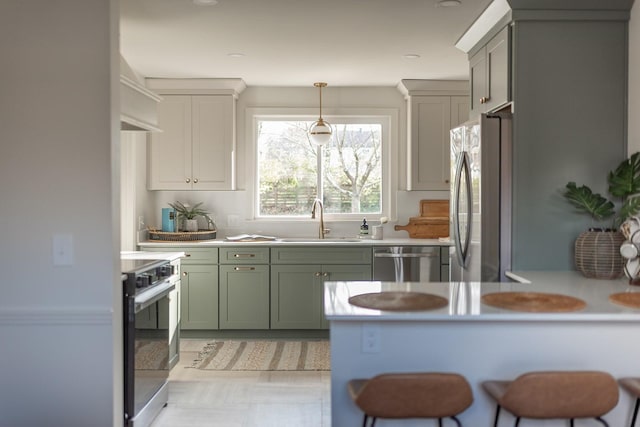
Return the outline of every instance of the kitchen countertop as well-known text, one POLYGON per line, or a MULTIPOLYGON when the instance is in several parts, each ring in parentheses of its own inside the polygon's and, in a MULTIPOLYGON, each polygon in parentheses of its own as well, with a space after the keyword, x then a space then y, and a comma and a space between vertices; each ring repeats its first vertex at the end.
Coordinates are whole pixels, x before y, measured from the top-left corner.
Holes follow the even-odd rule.
MULTIPOLYGON (((532 283, 458 283, 326 282, 325 287, 325 311, 330 323, 331 353, 331 416, 334 427, 361 424, 362 414, 349 398, 347 384, 352 378, 370 378, 381 373, 396 372, 457 372, 468 380, 474 394, 474 404, 460 415, 460 421, 466 426, 491 426, 495 415, 495 403, 482 388, 481 384, 488 379, 512 379, 525 372, 552 370, 603 370, 618 378, 637 375, 640 355, 640 342, 636 338, 640 329, 640 309, 625 308, 609 302, 609 294, 620 292, 640 293, 640 287, 629 286, 626 280, 598 280, 585 278, 579 272, 514 272, 517 276, 532 283), (564 294, 582 299, 587 304, 581 311, 562 313, 532 313, 511 311, 484 305, 480 299, 483 294, 509 291, 529 291, 564 294), (419 312, 395 312, 374 310, 352 306, 348 302, 349 296, 380 291, 416 291, 436 294, 448 299, 448 306, 434 310, 419 312)), ((627 426, 634 400, 622 394, 617 406, 604 417, 611 426, 627 426)), ((385 420, 389 426, 419 426, 418 420, 401 421, 385 420)), ((557 420, 531 422, 538 426, 557 426, 557 420)))
POLYGON ((452 245, 451 241, 442 241, 438 239, 389 238, 380 240, 369 239, 358 239, 357 237, 331 238, 324 239, 295 237, 293 238, 281 238, 284 240, 254 241, 228 241, 223 239, 196 241, 142 241, 137 245, 145 247, 166 247, 170 246, 183 247, 212 247, 235 246, 334 246, 422 246, 442 246, 447 247, 452 245))
POLYGON ((120 253, 121 259, 134 260, 162 260, 173 261, 177 259, 181 258, 185 256, 185 252, 156 252, 134 251, 121 251, 120 253))
POLYGON ((414 282, 400 283, 375 281, 367 282, 325 282, 325 315, 329 320, 352 321, 466 321, 471 320, 494 321, 555 321, 559 320, 602 321, 612 320, 619 321, 640 321, 640 309, 628 308, 609 301, 609 294, 624 292, 640 292, 640 287, 628 285, 627 279, 611 280, 589 279, 574 271, 563 272, 515 272, 514 274, 532 283, 507 282, 499 283, 469 282, 418 283, 414 282), (537 292, 567 295, 583 300, 587 305, 584 309, 572 312, 539 313, 522 312, 492 307, 481 302, 482 295, 495 292, 515 292, 513 291, 537 292), (384 291, 408 291, 428 293, 447 298, 448 304, 444 307, 432 310, 407 312, 373 310, 352 305, 347 301, 351 296, 384 291))

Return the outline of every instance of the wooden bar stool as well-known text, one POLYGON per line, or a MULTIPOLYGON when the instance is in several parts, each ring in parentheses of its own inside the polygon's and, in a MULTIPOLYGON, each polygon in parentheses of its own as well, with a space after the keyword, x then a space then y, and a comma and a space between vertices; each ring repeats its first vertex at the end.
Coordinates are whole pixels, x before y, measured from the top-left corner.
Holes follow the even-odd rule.
POLYGON ((615 407, 619 398, 618 386, 614 378, 607 373, 596 371, 544 371, 526 373, 511 381, 486 381, 482 383, 483 388, 497 403, 494 427, 497 427, 500 409, 504 408, 516 416, 515 427, 519 426, 520 418, 547 419, 569 419, 572 427, 574 426, 574 419, 583 418, 594 418, 605 426, 609 426, 601 417, 615 407))
POLYGON ((412 418, 437 418, 439 427, 442 427, 442 419, 447 417, 455 421, 458 427, 463 426, 456 416, 470 406, 473 401, 473 395, 469 384, 463 376, 453 373, 388 373, 378 375, 370 379, 353 379, 348 384, 348 389, 351 397, 356 405, 364 412, 363 427, 367 426, 368 417, 372 417, 371 427, 373 427, 377 418, 391 418, 395 419, 412 418))
POLYGON ((620 385, 626 390, 634 397, 636 398, 633 415, 630 427, 634 427, 635 425, 640 405, 640 378, 623 378, 619 380, 620 385))

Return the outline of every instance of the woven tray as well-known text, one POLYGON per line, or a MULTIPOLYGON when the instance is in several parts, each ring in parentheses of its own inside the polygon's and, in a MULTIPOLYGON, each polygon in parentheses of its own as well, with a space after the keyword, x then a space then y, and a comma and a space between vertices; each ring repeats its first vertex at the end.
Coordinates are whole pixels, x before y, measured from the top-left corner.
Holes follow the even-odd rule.
POLYGON ((529 292, 498 292, 483 295, 481 299, 483 303, 491 306, 515 311, 528 312, 569 312, 581 310, 587 305, 583 300, 569 296, 560 294, 529 292))
POLYGON ((630 293, 624 292, 622 293, 611 294, 609 297, 609 300, 614 303, 620 305, 631 308, 640 309, 640 292, 634 292, 630 293))
POLYGON ((448 305, 448 299, 437 295, 414 292, 380 292, 376 293, 361 294, 349 298, 348 303, 361 307, 380 310, 393 311, 416 311, 431 310, 443 307, 448 305))
POLYGON ((149 230, 149 240, 158 241, 188 241, 211 240, 216 239, 216 234, 217 230, 205 230, 194 232, 169 232, 155 231, 149 230))

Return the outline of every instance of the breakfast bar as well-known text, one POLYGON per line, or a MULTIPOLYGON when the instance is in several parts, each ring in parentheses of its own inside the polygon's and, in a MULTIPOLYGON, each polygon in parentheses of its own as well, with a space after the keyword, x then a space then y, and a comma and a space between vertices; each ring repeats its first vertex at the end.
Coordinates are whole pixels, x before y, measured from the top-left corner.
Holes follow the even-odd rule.
MULTIPOLYGON (((525 372, 543 370, 603 370, 618 378, 640 375, 640 287, 629 286, 625 280, 588 280, 576 272, 520 272, 513 275, 531 283, 506 282, 502 283, 458 282, 433 283, 355 282, 327 282, 325 286, 325 314, 330 323, 332 373, 331 378, 332 427, 360 425, 362 414, 352 402, 347 390, 348 381, 355 378, 369 378, 385 372, 456 372, 464 375, 472 386, 475 403, 458 417, 465 427, 491 426, 495 412, 495 404, 482 389, 481 382, 488 380, 510 380, 525 372)), ((621 389, 618 405, 604 417, 611 426, 629 426, 634 400, 621 389)), ((381 420, 380 426, 425 426, 424 420, 381 420)), ((565 422, 522 419, 520 426, 562 426, 565 422)), ((503 410, 500 425, 513 425, 513 416, 503 410)), ((593 420, 581 420, 579 426, 599 425, 593 420)))

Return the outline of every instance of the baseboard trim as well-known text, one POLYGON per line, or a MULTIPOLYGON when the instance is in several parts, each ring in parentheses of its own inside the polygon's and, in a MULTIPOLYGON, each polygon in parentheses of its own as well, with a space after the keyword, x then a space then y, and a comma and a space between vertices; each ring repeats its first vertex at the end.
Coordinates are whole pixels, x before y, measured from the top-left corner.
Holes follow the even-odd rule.
POLYGON ((180 337, 186 339, 277 339, 329 339, 329 330, 180 330, 180 337))

